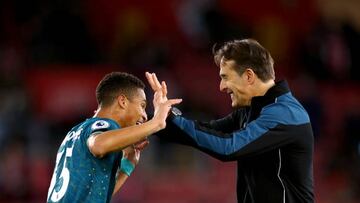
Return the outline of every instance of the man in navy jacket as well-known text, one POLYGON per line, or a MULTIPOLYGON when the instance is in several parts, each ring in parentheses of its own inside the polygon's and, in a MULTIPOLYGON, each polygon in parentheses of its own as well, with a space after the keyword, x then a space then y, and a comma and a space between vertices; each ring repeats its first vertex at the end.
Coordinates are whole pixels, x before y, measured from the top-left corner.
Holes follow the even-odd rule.
MULTIPOLYGON (((273 203, 314 202, 313 185, 313 134, 308 114, 302 106, 293 96, 286 81, 275 82, 275 75, 273 65, 273 60, 269 52, 256 41, 251 39, 231 41, 224 43, 218 50, 214 50, 214 59, 220 70, 219 74, 221 78, 220 90, 229 94, 231 98, 234 111, 229 115, 221 119, 208 122, 201 122, 186 119, 175 112, 168 118, 167 127, 158 133, 159 137, 174 142, 192 146, 214 157, 224 161, 238 161, 237 196, 238 202, 251 203, 273 203)), ((153 90, 157 91, 163 87, 154 75, 147 78, 153 90)))

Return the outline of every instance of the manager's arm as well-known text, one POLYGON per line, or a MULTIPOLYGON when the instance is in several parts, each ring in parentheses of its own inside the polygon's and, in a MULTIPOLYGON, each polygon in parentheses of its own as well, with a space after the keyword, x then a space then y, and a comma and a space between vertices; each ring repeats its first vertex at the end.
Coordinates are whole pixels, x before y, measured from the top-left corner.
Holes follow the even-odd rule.
POLYGON ((194 121, 188 120, 183 117, 172 114, 168 117, 166 128, 156 133, 157 137, 165 141, 194 147, 220 160, 225 161, 229 161, 228 157, 221 154, 215 153, 211 150, 205 148, 200 145, 201 143, 196 142, 190 134, 186 130, 182 129, 182 124, 177 122, 178 119, 183 119, 194 124, 194 130, 198 128, 201 130, 206 130, 214 134, 225 135, 239 128, 239 120, 243 119, 246 109, 240 109, 235 111, 227 116, 218 120, 214 120, 207 122, 194 121))
POLYGON ((173 117, 171 121, 173 123, 171 131, 166 135, 162 135, 170 137, 169 139, 176 139, 175 141, 182 144, 190 145, 223 161, 229 161, 236 160, 240 157, 243 157, 272 150, 285 145, 297 139, 302 139, 306 143, 306 134, 311 134, 311 127, 310 122, 307 116, 301 117, 297 117, 288 112, 284 112, 282 108, 276 105, 264 108, 260 116, 251 122, 244 128, 230 132, 226 132, 220 131, 198 122, 197 121, 189 120, 181 116, 173 117), (170 133, 175 133, 175 138, 170 138, 174 135, 170 133))

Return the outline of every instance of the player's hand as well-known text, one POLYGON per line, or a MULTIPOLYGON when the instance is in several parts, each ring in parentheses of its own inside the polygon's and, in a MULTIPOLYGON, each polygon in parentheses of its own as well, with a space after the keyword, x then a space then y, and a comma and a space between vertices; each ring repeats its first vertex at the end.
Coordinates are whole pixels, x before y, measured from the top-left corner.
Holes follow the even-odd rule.
POLYGON ((140 150, 135 148, 134 146, 128 146, 127 148, 123 149, 123 158, 127 158, 135 167, 137 165, 140 159, 140 150))
POLYGON ((126 158, 134 164, 135 167, 138 163, 140 159, 140 155, 142 150, 146 148, 150 142, 146 139, 139 142, 134 144, 135 145, 128 146, 127 148, 123 149, 123 157, 126 158))
POLYGON ((145 149, 149 144, 149 140, 147 139, 143 139, 145 140, 140 141, 137 143, 136 143, 133 145, 135 149, 137 149, 141 151, 145 149))
POLYGON ((158 97, 156 102, 158 102, 162 103, 167 101, 168 100, 167 95, 167 87, 165 81, 162 81, 161 85, 155 73, 152 73, 146 72, 146 77, 151 87, 154 92, 154 98, 155 100, 155 95, 158 97))
POLYGON ((181 103, 182 99, 168 99, 167 96, 167 86, 165 81, 159 82, 155 73, 150 73, 146 72, 146 77, 151 87, 154 92, 154 97, 153 101, 154 109, 154 118, 152 119, 158 119, 161 123, 161 128, 165 128, 166 124, 166 119, 172 106, 181 103))

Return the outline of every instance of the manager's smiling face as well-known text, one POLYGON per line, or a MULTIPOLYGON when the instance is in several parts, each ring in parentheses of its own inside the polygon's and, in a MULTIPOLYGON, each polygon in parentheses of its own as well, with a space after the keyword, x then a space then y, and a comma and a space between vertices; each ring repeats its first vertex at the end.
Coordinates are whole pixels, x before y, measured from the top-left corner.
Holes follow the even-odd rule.
POLYGON ((249 106, 251 103, 251 99, 252 97, 249 89, 250 85, 248 81, 248 77, 245 70, 241 75, 236 71, 236 66, 237 66, 236 62, 233 60, 226 60, 222 59, 220 65, 220 70, 219 74, 221 78, 220 87, 220 91, 225 92, 229 94, 231 98, 232 104, 231 104, 233 108, 236 108, 245 106, 249 106))

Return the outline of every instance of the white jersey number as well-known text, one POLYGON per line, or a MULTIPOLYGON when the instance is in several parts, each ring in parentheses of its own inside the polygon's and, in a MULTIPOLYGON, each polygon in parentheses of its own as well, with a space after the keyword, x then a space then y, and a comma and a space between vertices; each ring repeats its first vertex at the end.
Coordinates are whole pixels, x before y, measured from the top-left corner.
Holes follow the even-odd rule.
POLYGON ((81 133, 82 129, 77 130, 76 132, 72 131, 68 133, 68 134, 61 145, 60 149, 61 149, 59 153, 57 155, 56 161, 56 165, 49 189, 48 194, 48 201, 55 202, 57 202, 63 198, 67 190, 69 184, 70 178, 70 172, 68 168, 67 167, 67 158, 71 158, 73 149, 75 142, 75 140, 79 138, 79 136, 81 133), (62 168, 59 168, 59 162, 63 156, 65 151, 65 155, 63 164, 62 168), (61 184, 60 189, 56 189, 54 188, 56 184, 61 184), (60 171, 60 175, 58 179, 57 180, 57 175, 60 171), (69 145, 71 146, 66 146, 69 145))

